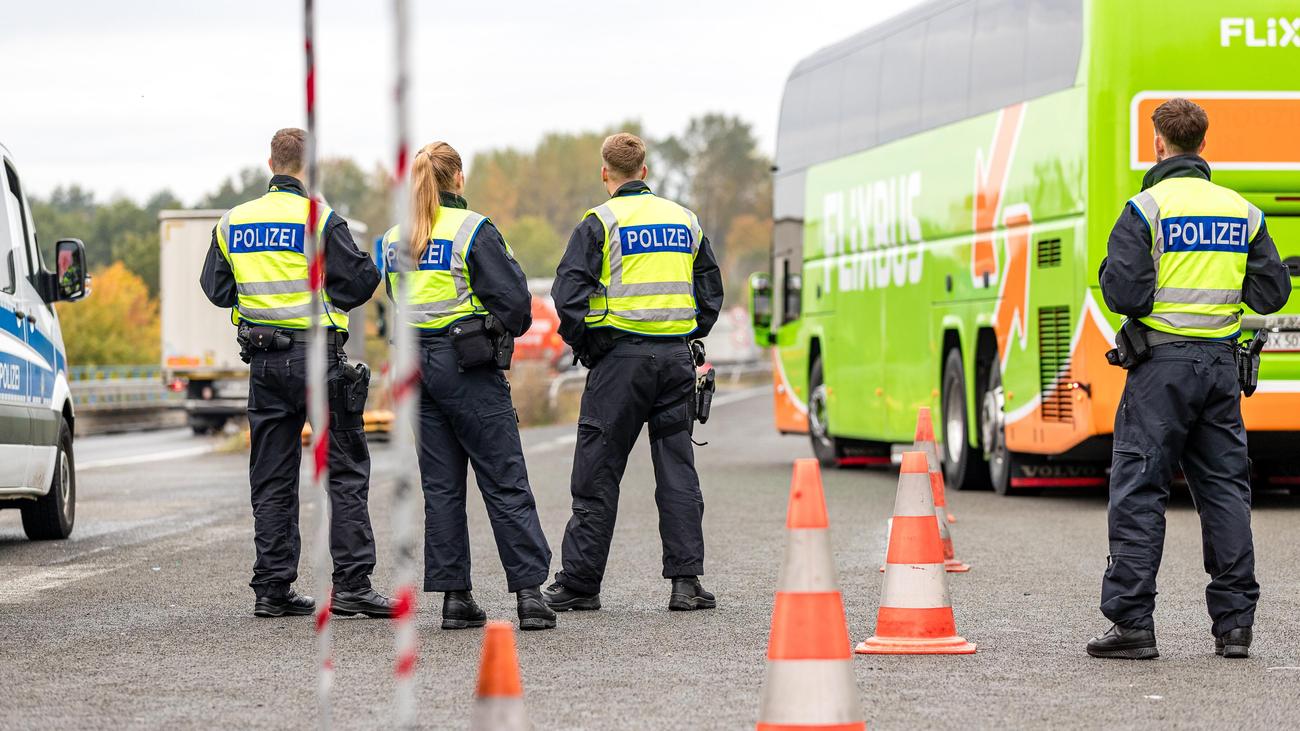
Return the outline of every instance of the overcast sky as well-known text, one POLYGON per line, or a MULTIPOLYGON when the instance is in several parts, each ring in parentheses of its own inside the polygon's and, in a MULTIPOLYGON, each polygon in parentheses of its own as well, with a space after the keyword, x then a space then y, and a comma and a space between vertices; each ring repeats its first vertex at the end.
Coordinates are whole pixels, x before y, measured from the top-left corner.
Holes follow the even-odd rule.
MULTIPOLYGON (((13 153, 29 190, 43 196, 59 184, 81 183, 102 199, 121 194, 140 200, 165 187, 190 204, 240 167, 263 164, 272 130, 304 123, 301 2, 290 0, 227 0, 212 2, 66 0, 6 2, 0 27, 0 141, 13 153)), ((530 147, 546 132, 596 129, 628 118, 640 119, 651 136, 680 130, 690 117, 713 110, 736 114, 754 123, 765 151, 772 151, 783 80, 799 58, 916 4, 916 0, 687 1, 627 2, 501 0, 452 3, 414 0, 414 143, 446 139, 469 160, 475 151, 498 146, 530 147)), ((389 160, 392 138, 390 21, 388 0, 318 0, 319 126, 322 152, 370 163, 389 160)))

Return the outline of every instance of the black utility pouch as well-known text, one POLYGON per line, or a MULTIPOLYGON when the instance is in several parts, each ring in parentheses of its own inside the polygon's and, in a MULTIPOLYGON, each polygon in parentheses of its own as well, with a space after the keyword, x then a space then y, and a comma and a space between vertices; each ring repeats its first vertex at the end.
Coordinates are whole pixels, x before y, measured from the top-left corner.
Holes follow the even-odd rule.
POLYGON ((458 366, 462 371, 495 363, 495 348, 482 317, 470 317, 458 321, 451 326, 449 331, 453 347, 457 355, 458 366))
POLYGON ((268 326, 253 326, 248 329, 248 337, 249 345, 252 350, 267 352, 273 352, 289 350, 292 346, 293 340, 289 334, 277 328, 268 326))
POLYGON ((1107 363, 1126 369, 1130 369, 1149 359, 1151 355, 1151 349, 1146 336, 1146 328, 1136 320, 1128 319, 1116 334, 1116 348, 1106 353, 1107 363))

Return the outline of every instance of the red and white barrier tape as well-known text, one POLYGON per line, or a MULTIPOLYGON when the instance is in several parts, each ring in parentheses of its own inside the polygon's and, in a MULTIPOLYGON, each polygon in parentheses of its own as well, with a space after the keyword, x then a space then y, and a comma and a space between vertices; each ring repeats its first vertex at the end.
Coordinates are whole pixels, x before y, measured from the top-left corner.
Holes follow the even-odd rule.
POLYGON ((326 331, 321 322, 324 314, 323 289, 326 263, 323 246, 317 236, 320 209, 317 197, 320 183, 317 153, 316 114, 316 75, 314 37, 315 20, 313 0, 304 0, 304 44, 306 67, 306 178, 304 182, 309 201, 304 251, 308 262, 311 302, 307 362, 307 397, 308 417, 311 423, 312 489, 318 500, 318 524, 313 548, 315 572, 318 586, 315 625, 317 640, 319 680, 317 689, 321 729, 328 729, 332 725, 330 699, 333 674, 330 610, 332 599, 332 561, 330 553, 329 439, 328 372, 326 331))
MULTIPOLYGON (((395 661, 394 665, 396 725, 400 728, 413 728, 416 722, 415 675, 418 647, 415 619, 416 607, 417 554, 419 549, 419 516, 424 515, 420 505, 419 472, 417 457, 418 421, 416 417, 419 379, 419 358, 414 334, 408 324, 408 272, 414 268, 411 246, 399 242, 394 246, 396 257, 388 257, 388 252, 381 253, 398 274, 394 295, 393 345, 390 370, 397 425, 395 432, 395 451, 399 459, 395 485, 395 502, 392 519, 397 556, 396 566, 395 661)), ((408 93, 409 89, 409 6, 407 0, 393 0, 395 64, 394 104, 395 108, 395 153, 393 187, 394 220, 409 237, 409 170, 410 166, 408 93)))

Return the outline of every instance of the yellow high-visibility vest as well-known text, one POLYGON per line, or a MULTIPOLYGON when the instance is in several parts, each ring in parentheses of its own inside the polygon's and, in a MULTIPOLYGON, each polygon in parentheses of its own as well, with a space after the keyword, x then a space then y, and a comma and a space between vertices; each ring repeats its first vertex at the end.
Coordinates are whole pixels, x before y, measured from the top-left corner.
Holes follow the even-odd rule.
POLYGON ((1242 290, 1249 248, 1263 221, 1263 213, 1236 192, 1201 178, 1179 177, 1165 179, 1129 200, 1150 227, 1157 279, 1153 312, 1140 321, 1155 330, 1176 335, 1209 338, 1231 338, 1241 330, 1242 290))
MULTIPOLYGON (((309 199, 294 192, 272 188, 265 196, 232 208, 222 217, 217 228, 218 246, 233 270, 237 288, 237 303, 232 315, 232 322, 244 321, 288 329, 307 329, 311 323, 311 295, 308 278, 308 263, 304 252, 309 199)), ((325 310, 320 320, 323 326, 343 331, 348 328, 348 315, 330 304, 328 295, 323 293, 325 310)), ((332 209, 322 203, 318 205, 317 241, 323 246, 323 234, 332 209)))
POLYGON ((693 284, 693 267, 703 236, 696 214, 676 203, 647 193, 619 196, 586 212, 585 216, 596 216, 604 228, 603 262, 600 282, 603 289, 589 298, 586 322, 589 327, 611 327, 640 335, 685 336, 695 331, 697 310, 693 284))
MULTIPOLYGON (((440 206, 432 228, 430 238, 409 276, 407 286, 408 324, 421 329, 440 330, 467 316, 488 312, 474 294, 467 266, 467 260, 475 235, 487 218, 470 210, 440 206)), ((400 235, 399 226, 394 226, 386 232, 382 243, 393 294, 397 293, 399 246, 406 246, 400 235)))

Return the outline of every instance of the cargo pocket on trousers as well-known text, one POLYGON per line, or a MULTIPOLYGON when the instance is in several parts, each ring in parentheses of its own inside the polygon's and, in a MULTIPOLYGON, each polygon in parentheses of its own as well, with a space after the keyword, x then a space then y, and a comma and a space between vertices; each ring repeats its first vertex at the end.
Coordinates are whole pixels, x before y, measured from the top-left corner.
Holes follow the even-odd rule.
POLYGON ((692 397, 662 409, 651 415, 648 427, 650 441, 656 441, 683 431, 690 432, 693 425, 693 409, 694 393, 692 397))
POLYGON ((588 416, 581 416, 578 421, 577 442, 574 460, 572 492, 575 497, 590 497, 600 494, 599 484, 602 470, 607 469, 608 436, 606 425, 602 420, 588 416))

